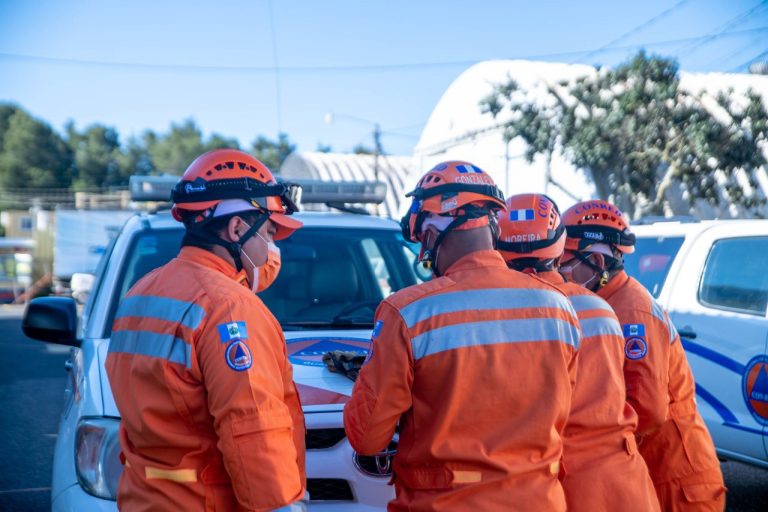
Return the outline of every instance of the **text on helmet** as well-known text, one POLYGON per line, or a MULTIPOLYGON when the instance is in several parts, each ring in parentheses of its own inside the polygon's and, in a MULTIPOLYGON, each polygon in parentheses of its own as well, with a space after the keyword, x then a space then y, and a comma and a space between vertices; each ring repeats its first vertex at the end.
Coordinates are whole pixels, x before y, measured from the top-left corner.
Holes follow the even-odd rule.
POLYGON ((577 206, 574 211, 577 215, 590 210, 597 209, 606 210, 611 213, 619 217, 623 216, 623 213, 616 207, 608 203, 594 201, 596 202, 588 202, 577 206))

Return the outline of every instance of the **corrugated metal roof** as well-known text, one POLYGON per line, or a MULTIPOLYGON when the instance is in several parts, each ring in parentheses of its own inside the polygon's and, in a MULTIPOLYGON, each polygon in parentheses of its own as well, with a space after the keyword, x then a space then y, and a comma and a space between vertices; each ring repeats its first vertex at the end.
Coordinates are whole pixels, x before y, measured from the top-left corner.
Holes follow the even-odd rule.
POLYGON ((404 201, 405 188, 408 178, 417 170, 416 161, 411 157, 383 155, 379 156, 335 153, 307 152, 294 152, 287 157, 280 168, 280 175, 287 179, 312 179, 324 181, 381 181, 387 184, 387 193, 385 201, 377 208, 367 207, 373 213, 393 218, 397 218, 401 203, 404 201))

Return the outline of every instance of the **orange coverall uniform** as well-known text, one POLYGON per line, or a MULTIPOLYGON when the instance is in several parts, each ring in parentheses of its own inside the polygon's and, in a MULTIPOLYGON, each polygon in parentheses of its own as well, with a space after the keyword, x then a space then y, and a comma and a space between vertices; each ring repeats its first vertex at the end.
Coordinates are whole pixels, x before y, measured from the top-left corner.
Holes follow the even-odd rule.
POLYGON ((598 511, 651 512, 660 510, 656 493, 645 462, 637 450, 634 434, 638 421, 637 414, 627 402, 623 370, 624 358, 622 328, 614 312, 606 302, 590 291, 574 283, 567 283, 557 271, 537 273, 538 277, 555 285, 569 297, 578 316, 581 329, 581 342, 578 359, 579 370, 573 394, 571 411, 563 433, 564 444, 562 482, 569 511, 593 512, 598 511))
POLYGON ((305 496, 304 451, 304 420, 280 325, 244 282, 244 271, 238 273, 227 262, 210 252, 194 247, 184 247, 177 258, 141 279, 123 299, 116 314, 106 365, 114 397, 122 418, 120 429, 121 447, 126 466, 118 489, 118 508, 130 512, 171 511, 237 511, 292 510, 287 505, 305 496))
POLYGON ((371 350, 344 411, 345 428, 352 447, 361 454, 375 454, 391 441, 399 421, 399 447, 393 463, 396 498, 388 506, 389 511, 565 511, 565 500, 558 477, 562 446, 561 433, 569 412, 579 336, 577 315, 565 296, 553 286, 523 274, 509 271, 498 251, 476 251, 457 260, 440 278, 401 290, 384 300, 377 311, 371 350))
POLYGON ((723 511, 725 503, 725 486, 711 436, 697 410, 695 399, 695 383, 677 332, 667 314, 640 283, 621 270, 597 293, 612 306, 623 326, 625 359, 624 370, 628 401, 638 413, 639 421, 637 432, 639 450, 649 469, 663 511, 723 511))

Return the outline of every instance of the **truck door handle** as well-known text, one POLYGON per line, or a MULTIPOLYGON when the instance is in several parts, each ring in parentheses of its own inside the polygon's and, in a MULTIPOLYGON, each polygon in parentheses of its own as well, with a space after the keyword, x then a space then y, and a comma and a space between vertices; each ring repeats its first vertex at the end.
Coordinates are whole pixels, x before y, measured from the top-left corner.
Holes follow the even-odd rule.
POLYGON ((678 334, 683 338, 692 339, 696 339, 697 335, 695 331, 689 326, 684 326, 682 329, 678 330, 678 334))

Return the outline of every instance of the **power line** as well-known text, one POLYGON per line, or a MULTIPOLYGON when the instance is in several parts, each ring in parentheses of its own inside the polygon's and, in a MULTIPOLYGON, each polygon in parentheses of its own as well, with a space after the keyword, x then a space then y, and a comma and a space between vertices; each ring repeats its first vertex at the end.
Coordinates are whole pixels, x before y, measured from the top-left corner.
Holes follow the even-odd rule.
MULTIPOLYGON (((288 72, 325 72, 401 70, 427 68, 461 66, 467 66, 479 62, 479 60, 443 61, 395 64, 307 66, 233 66, 209 65, 160 64, 113 61, 104 61, 51 57, 18 53, 0 52, 0 59, 18 60, 100 67, 117 67, 131 69, 179 71, 203 71, 261 73, 288 72)), ((598 53, 629 50, 646 47, 666 46, 699 41, 709 38, 735 37, 768 31, 768 25, 751 29, 725 32, 709 35, 601 48, 598 53)), ((599 50, 579 50, 551 53, 500 57, 506 59, 543 60, 588 54, 599 50)))
POLYGON ((749 65, 753 62, 758 60, 764 57, 768 56, 768 50, 764 51, 758 55, 729 70, 729 72, 736 72, 743 68, 744 67, 749 65))
POLYGON ((705 36, 703 40, 690 46, 690 44, 682 47, 677 53, 678 57, 686 56, 692 53, 716 39, 727 30, 740 24, 750 18, 753 13, 764 8, 768 4, 768 0, 763 0, 745 12, 736 16, 705 36), (689 50, 685 51, 686 47, 689 50))
POLYGON ((275 27, 271 0, 267 0, 267 5, 269 14, 270 28, 272 42, 274 69, 275 76, 276 98, 277 123, 278 125, 278 137, 282 130, 281 99, 280 71, 276 41, 275 27))
POLYGON ((635 34, 643 30, 649 26, 664 18, 689 1, 687 0, 682 0, 668 9, 649 19, 634 28, 602 46, 597 49, 590 52, 576 60, 573 62, 578 62, 583 61, 601 52, 601 51, 611 47, 630 36, 635 34))

